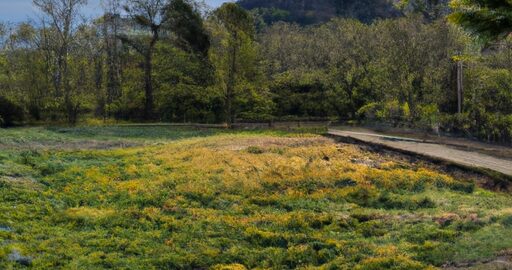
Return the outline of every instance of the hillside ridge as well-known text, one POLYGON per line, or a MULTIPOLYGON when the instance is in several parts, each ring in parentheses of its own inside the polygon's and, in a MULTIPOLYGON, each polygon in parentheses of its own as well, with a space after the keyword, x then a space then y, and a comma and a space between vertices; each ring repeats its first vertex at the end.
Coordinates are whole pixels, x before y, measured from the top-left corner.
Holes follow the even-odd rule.
POLYGON ((395 7, 393 0, 300 0, 240 0, 238 3, 247 10, 254 10, 261 15, 267 23, 280 20, 295 22, 302 24, 312 24, 325 22, 336 16, 359 19, 364 22, 370 22, 379 18, 387 18, 400 16, 403 13, 395 7), (283 16, 283 12, 277 11, 284 11, 289 16, 283 16))
POLYGON ((304 25, 314 24, 326 22, 335 17, 354 18, 366 23, 370 23, 377 19, 382 19, 399 17, 409 12, 418 12, 423 14, 426 18, 433 19, 446 15, 448 11, 448 0, 411 0, 404 6, 400 0, 239 0, 238 3, 244 8, 252 11, 267 24, 279 21, 295 22, 304 25))

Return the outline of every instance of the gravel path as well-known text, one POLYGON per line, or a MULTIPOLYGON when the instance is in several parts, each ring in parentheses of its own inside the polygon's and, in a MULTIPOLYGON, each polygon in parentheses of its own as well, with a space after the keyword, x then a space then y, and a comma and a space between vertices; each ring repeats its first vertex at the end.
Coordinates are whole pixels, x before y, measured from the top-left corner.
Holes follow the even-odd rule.
POLYGON ((424 156, 438 160, 446 161, 465 166, 480 168, 491 170, 512 176, 512 160, 481 153, 477 150, 473 151, 470 148, 462 150, 450 145, 406 137, 390 136, 371 131, 364 132, 333 129, 329 129, 328 134, 332 136, 359 141, 361 142, 379 145, 424 156))

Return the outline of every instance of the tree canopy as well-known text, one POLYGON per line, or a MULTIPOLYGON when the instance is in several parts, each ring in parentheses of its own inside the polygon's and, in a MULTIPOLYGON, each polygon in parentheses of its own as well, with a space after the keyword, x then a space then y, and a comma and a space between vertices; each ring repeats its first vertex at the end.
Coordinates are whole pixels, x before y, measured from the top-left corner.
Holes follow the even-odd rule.
POLYGON ((486 41, 500 39, 509 35, 512 31, 512 3, 507 0, 452 0, 451 7, 454 11, 449 17, 451 21, 480 36, 486 41))
POLYGON ((214 10, 204 10, 200 3, 192 0, 109 0, 104 2, 104 16, 86 21, 82 15, 83 0, 36 0, 35 4, 45 15, 40 23, 0 24, 0 101, 6 109, 0 110, 1 125, 11 125, 25 122, 66 122, 72 125, 96 117, 104 120, 222 123, 232 125, 242 121, 327 120, 374 123, 456 133, 489 141, 511 142, 512 134, 512 98, 510 94, 512 42, 508 37, 508 3, 498 1, 456 1, 451 4, 455 12, 450 18, 489 39, 502 38, 500 45, 484 51, 467 33, 446 20, 446 0, 403 0, 396 8, 407 16, 390 17, 372 22, 350 15, 350 7, 368 4, 374 9, 387 1, 377 3, 346 1, 279 1, 260 3, 256 12, 247 10, 235 3, 227 3, 214 10), (346 16, 306 26, 286 19, 296 7, 315 15, 315 8, 346 16), (262 22, 262 16, 275 16, 285 21, 262 22), (296 3, 283 13, 281 3, 296 3), (458 63, 461 53, 465 58, 463 69, 458 63), (463 96, 459 98, 458 89, 462 84, 463 96))

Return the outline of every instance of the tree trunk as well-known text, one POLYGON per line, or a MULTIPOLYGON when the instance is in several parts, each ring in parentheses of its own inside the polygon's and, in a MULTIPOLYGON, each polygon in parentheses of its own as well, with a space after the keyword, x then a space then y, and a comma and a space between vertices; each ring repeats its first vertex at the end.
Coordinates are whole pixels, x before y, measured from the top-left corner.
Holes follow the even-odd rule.
MULTIPOLYGON (((107 65, 108 65, 107 72, 107 91, 106 104, 109 105, 121 97, 120 82, 121 75, 120 66, 119 53, 119 49, 117 44, 118 30, 118 19, 116 15, 110 15, 108 21, 104 24, 103 29, 105 38, 107 65)), ((110 117, 110 111, 106 111, 106 117, 110 117)), ((111 14, 116 14, 115 12, 111 14)))
POLYGON ((237 52, 237 46, 236 42, 237 38, 236 32, 233 39, 233 44, 231 50, 231 58, 228 77, 226 97, 226 104, 227 122, 230 128, 235 121, 235 114, 233 105, 234 99, 234 95, 235 97, 234 91, 236 76, 237 68, 236 70, 237 52))
POLYGON ((460 115, 463 111, 463 65, 462 61, 458 61, 457 64, 457 106, 457 111, 460 115))
POLYGON ((72 99, 72 88, 70 84, 69 72, 68 59, 68 47, 67 43, 63 43, 63 49, 62 72, 62 81, 64 89, 64 104, 66 111, 67 115, 68 123, 72 125, 76 124, 76 118, 75 111, 72 99))
POLYGON ((145 57, 144 71, 145 75, 144 74, 145 90, 145 98, 144 119, 147 120, 152 120, 154 116, 153 113, 154 100, 153 96, 152 73, 152 49, 149 49, 148 52, 145 57))

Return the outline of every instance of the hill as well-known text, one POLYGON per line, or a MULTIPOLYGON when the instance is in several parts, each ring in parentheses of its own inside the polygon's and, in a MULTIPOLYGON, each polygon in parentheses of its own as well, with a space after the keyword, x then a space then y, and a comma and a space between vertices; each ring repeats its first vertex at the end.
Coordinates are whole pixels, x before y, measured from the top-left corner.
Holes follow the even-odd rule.
POLYGON ((281 20, 283 21, 296 22, 303 25, 319 23, 327 21, 336 16, 359 19, 364 22, 370 22, 378 18, 387 18, 400 16, 402 12, 396 8, 392 0, 316 0, 312 1, 308 0, 275 0, 271 1, 265 0, 240 0, 239 4, 246 9, 251 10, 262 17, 266 23, 270 23, 281 20))
POLYGON ((395 0, 240 0, 238 3, 244 8, 252 11, 267 24, 279 21, 295 22, 304 25, 315 24, 325 22, 334 17, 352 18, 357 19, 365 23, 369 23, 377 19, 381 19, 398 17, 410 12, 418 12, 424 15, 428 19, 432 20, 446 15, 449 11, 448 4, 449 0, 409 0, 405 1, 395 0))

